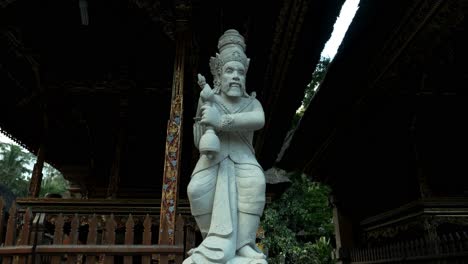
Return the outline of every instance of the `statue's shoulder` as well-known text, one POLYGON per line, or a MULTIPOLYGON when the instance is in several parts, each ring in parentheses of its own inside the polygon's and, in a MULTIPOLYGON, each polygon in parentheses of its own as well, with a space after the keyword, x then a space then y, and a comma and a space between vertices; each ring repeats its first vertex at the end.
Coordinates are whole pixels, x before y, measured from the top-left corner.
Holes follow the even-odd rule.
POLYGON ((260 102, 256 97, 256 92, 252 92, 248 99, 249 100, 251 101, 251 105, 250 103, 251 108, 262 108, 262 104, 260 102))

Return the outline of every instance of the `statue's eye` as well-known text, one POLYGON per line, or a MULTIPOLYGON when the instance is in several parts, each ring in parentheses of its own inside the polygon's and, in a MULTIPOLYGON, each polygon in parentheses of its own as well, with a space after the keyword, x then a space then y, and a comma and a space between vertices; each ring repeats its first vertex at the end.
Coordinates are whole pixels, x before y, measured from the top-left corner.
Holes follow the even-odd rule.
POLYGON ((233 71, 233 69, 231 68, 226 68, 225 72, 228 73, 232 73, 233 71))
POLYGON ((239 75, 243 75, 246 73, 242 70, 240 70, 238 71, 239 75))

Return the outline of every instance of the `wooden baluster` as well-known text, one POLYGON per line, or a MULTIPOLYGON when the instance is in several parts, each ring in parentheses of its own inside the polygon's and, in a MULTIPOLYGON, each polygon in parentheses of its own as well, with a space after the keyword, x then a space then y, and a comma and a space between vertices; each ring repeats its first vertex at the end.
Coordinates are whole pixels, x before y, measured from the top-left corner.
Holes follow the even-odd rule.
POLYGON ((442 244, 442 242, 439 236, 437 235, 431 243, 433 244, 433 254, 442 254, 443 249, 442 244))
POLYGON ((453 236, 452 233, 449 233, 448 236, 448 246, 447 244, 448 251, 449 253, 453 253, 457 251, 456 250, 455 241, 453 236))
MULTIPOLYGON (((115 236, 116 223, 114 219, 114 215, 112 214, 111 213, 110 218, 106 219, 105 234, 104 243, 108 245, 113 245, 115 244, 115 240, 116 234, 115 236)), ((112 256, 104 256, 104 263, 109 264, 113 264, 114 262, 114 256, 110 255, 112 256)))
POLYGON ((443 254, 449 253, 448 240, 446 235, 444 234, 443 233, 441 241, 442 251, 443 254))
MULTIPOLYGON (((133 245, 134 241, 134 221, 132 215, 130 214, 128 219, 126 223, 125 238, 125 245, 133 245)), ((132 256, 124 256, 124 264, 132 264, 133 258, 132 256)))
MULTIPOLYGON (((36 213, 36 214, 33 221, 31 234, 30 237, 30 245, 42 245, 45 227, 44 228, 45 217, 45 213, 36 213)), ((36 254, 35 258, 29 257, 28 260, 28 264, 37 263, 41 263, 41 256, 37 254, 36 254)))
POLYGON ((427 245, 425 242, 426 242, 424 238, 420 238, 419 241, 420 250, 419 248, 420 256, 424 256, 426 255, 428 250, 427 245))
MULTIPOLYGON (((17 210, 16 205, 14 202, 13 204, 10 208, 9 213, 9 217, 7 223, 7 228, 4 245, 7 246, 13 246, 14 244, 15 237, 16 233, 16 216, 17 210)), ((12 263, 13 257, 7 256, 9 257, 3 257, 3 262, 4 264, 8 264, 12 263)))
POLYGON ((457 232, 454 233, 455 246, 456 252, 463 252, 463 242, 461 237, 459 233, 457 232))
MULTIPOLYGON (((70 239, 70 245, 76 245, 78 244, 79 228, 79 221, 78 214, 75 214, 71 222, 70 239)), ((76 264, 77 260, 77 256, 75 255, 68 255, 67 264, 76 264)))
MULTIPOLYGON (((185 254, 191 249, 195 247, 195 224, 192 218, 188 218, 186 219, 185 220, 186 231, 185 236, 185 254)), ((185 255, 185 258, 189 257, 187 256, 189 255, 185 255)))
POLYGON ((390 245, 387 244, 385 247, 385 251, 384 255, 385 259, 389 259, 391 258, 390 256, 391 252, 390 245))
MULTIPOLYGON (((20 236, 18 243, 17 241, 17 245, 22 246, 28 245, 29 244, 30 226, 31 228, 32 213, 31 208, 27 208, 27 209, 23 217, 23 225, 21 231, 21 238, 20 236)), ((18 264, 26 264, 27 256, 20 256, 18 259, 18 264)))
MULTIPOLYGON (((89 222, 89 229, 87 239, 87 245, 96 245, 97 241, 97 219, 96 214, 93 214, 93 215, 90 221, 89 222)), ((97 262, 96 257, 95 255, 87 255, 86 258, 86 263, 89 264, 94 264, 97 262)))
POLYGON ((13 203, 13 204, 10 208, 9 213, 9 217, 7 223, 7 229, 5 239, 5 246, 13 246, 14 240, 16 233, 16 214, 17 212, 15 203, 13 203))
POLYGON ((415 256, 420 256, 422 255, 421 251, 421 247, 419 239, 418 239, 414 241, 414 252, 415 256))
MULTIPOLYGON (((182 215, 179 214, 176 220, 175 239, 175 245, 183 246, 184 244, 184 220, 182 216, 182 215)), ((175 255, 175 263, 182 263, 184 255, 183 253, 181 254, 180 255, 179 253, 175 255)))
MULTIPOLYGON (((63 231, 64 219, 62 213, 61 215, 60 213, 55 222, 55 226, 53 244, 56 245, 62 245, 63 243, 63 231)), ((60 264, 61 260, 61 256, 52 256, 51 263, 52 264, 60 264)))
POLYGON ((407 256, 413 256, 415 255, 414 248, 414 242, 412 239, 411 241, 407 241, 407 246, 408 248, 407 252, 407 256))
MULTIPOLYGON (((144 226, 143 241, 143 245, 151 245, 151 239, 152 231, 151 233, 152 222, 152 218, 147 214, 144 221, 143 226, 144 226)), ((143 256, 142 259, 142 264, 150 264, 151 262, 151 256, 143 256)))
POLYGON ((3 237, 4 223, 3 218, 4 220, 4 208, 5 204, 4 200, 2 196, 0 196, 0 245, 4 244, 3 243, 3 237))
POLYGON ((377 256, 378 260, 380 260, 384 259, 384 250, 383 246, 380 246, 378 249, 377 256))
POLYGON ((393 259, 394 258, 396 257, 396 247, 394 243, 392 243, 391 245, 390 243, 389 252, 389 258, 393 259))
MULTIPOLYGON (((169 243, 169 238, 167 228, 166 220, 165 216, 160 222, 161 225, 159 229, 160 230, 159 237, 159 244, 166 245, 170 244, 169 243)), ((165 253, 161 253, 163 254, 159 254, 159 264, 168 264, 168 255, 165 253)))
POLYGON ((405 247, 404 245, 405 251, 405 257, 409 257, 412 256, 412 251, 410 241, 405 241, 404 243, 405 247))
POLYGON ((401 258, 402 256, 400 249, 401 249, 401 245, 400 242, 398 242, 395 244, 394 253, 395 257, 397 258, 401 258))
POLYGON ((462 240, 463 250, 466 250, 464 251, 468 250, 468 236, 467 232, 463 231, 461 234, 462 240))
POLYGON ((398 254, 399 258, 401 258, 405 257, 406 253, 405 249, 405 245, 404 242, 399 242, 398 245, 398 254))

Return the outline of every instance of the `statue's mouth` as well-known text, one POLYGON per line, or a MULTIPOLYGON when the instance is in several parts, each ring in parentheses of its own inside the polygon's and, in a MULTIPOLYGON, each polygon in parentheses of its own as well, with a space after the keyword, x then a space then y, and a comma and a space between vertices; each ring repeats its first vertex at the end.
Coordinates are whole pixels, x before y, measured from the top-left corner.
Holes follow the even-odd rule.
POLYGON ((236 87, 237 88, 241 88, 241 84, 236 82, 232 82, 230 83, 229 84, 230 89, 231 88, 236 87))

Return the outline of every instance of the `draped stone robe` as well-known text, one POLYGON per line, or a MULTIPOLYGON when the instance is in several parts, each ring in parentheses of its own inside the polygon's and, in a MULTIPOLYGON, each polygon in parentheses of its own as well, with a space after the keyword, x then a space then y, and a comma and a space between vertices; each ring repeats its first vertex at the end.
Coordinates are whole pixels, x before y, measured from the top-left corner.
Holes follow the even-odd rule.
MULTIPOLYGON (((195 217, 212 213, 211 221, 208 233, 200 246, 194 250, 189 263, 205 264, 214 263, 226 263, 235 257, 236 250, 245 245, 237 242, 237 231, 238 227, 237 218, 238 211, 261 216, 265 202, 265 181, 263 171, 256 159, 252 143, 254 130, 262 128, 264 121, 264 114, 260 103, 253 97, 243 97, 233 110, 225 105, 220 95, 215 95, 213 105, 221 115, 229 115, 232 119, 232 125, 222 128, 217 131, 221 146, 220 151, 216 156, 210 159, 204 155, 201 156, 192 174, 192 179, 189 185, 188 190, 192 213, 195 217), (243 175, 244 168, 248 168, 247 175, 243 175), (193 194, 197 192, 202 194, 199 197, 193 194), (242 181, 248 181, 248 184, 242 184, 242 181), (238 189, 239 185, 244 187, 238 189)), ((197 148, 202 132, 203 126, 196 121, 194 128, 194 138, 197 148)))

